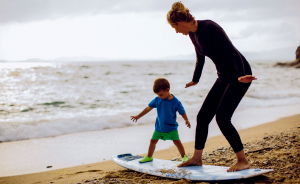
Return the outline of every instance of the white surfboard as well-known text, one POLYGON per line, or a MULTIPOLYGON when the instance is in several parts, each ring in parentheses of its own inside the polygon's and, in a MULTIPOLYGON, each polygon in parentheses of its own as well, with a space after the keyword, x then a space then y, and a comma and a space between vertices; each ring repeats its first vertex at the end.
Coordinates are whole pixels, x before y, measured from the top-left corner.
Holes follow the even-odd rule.
POLYGON ((137 155, 133 155, 129 153, 124 154, 113 156, 112 158, 114 162, 123 167, 139 172, 157 176, 176 179, 182 179, 184 178, 190 180, 206 181, 227 180, 239 179, 252 177, 273 171, 273 169, 253 169, 253 168, 240 171, 232 172, 227 172, 228 167, 220 166, 208 165, 198 166, 178 167, 176 166, 182 162, 167 160, 155 159, 151 162, 143 163, 139 163, 139 161, 142 157, 137 155))

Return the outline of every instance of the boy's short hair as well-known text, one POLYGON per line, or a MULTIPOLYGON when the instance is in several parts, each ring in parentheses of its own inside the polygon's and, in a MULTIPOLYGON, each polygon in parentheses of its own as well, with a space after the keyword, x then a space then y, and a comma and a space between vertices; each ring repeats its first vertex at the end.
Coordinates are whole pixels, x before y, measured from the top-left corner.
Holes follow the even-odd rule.
POLYGON ((168 80, 164 78, 159 78, 154 81, 153 89, 154 93, 157 93, 161 91, 161 90, 165 90, 170 89, 170 84, 168 80))

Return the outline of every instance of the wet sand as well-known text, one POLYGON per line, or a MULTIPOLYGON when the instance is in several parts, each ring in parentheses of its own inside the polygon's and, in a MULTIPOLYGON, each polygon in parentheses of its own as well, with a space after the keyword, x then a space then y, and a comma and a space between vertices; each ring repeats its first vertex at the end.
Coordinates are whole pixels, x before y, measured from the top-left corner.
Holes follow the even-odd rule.
MULTIPOLYGON (((300 130, 300 114, 274 121, 250 128, 239 130, 240 135, 244 144, 246 154, 250 161, 253 168, 271 168, 275 171, 264 175, 253 178, 227 182, 231 183, 300 183, 300 138, 299 134, 300 130)), ((46 183, 69 184, 124 183, 185 183, 189 183, 192 181, 182 180, 175 180, 157 177, 128 170, 120 167, 111 161, 107 161, 79 166, 70 168, 49 171, 45 172, 0 178, 0 184, 42 184, 46 183)), ((235 157, 229 145, 223 136, 216 136, 208 139, 203 158, 203 163, 206 164, 229 166, 235 163, 235 157)), ((154 158, 173 159, 179 158, 179 154, 175 146, 171 148, 155 152, 154 158)), ((194 142, 183 143, 189 156, 193 153, 194 142)), ((196 183, 206 183, 204 182, 193 182, 196 183)))

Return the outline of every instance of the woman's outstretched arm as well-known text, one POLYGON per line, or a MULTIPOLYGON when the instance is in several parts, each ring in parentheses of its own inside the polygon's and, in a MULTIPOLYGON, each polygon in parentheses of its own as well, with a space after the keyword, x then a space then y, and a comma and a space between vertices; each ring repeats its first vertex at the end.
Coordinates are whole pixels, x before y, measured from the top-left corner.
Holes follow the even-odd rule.
POLYGON ((197 59, 194 72, 192 80, 192 82, 197 83, 199 82, 202 72, 205 60, 205 56, 203 55, 198 54, 196 50, 196 53, 197 59))

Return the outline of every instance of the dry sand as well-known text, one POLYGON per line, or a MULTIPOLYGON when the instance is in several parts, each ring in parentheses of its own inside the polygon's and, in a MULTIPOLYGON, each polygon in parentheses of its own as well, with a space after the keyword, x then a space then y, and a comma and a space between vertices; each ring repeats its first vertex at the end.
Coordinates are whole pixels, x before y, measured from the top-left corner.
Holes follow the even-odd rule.
MULTIPOLYGON (((253 167, 258 168, 273 168, 274 172, 249 179, 228 182, 230 183, 300 183, 300 135, 300 114, 299 114, 261 125, 239 131, 245 147, 245 151, 253 167)), ((107 161, 79 166, 70 168, 55 170, 39 173, 0 178, 0 184, 48 184, 52 183, 59 184, 68 184, 121 183, 188 183, 191 181, 181 180, 174 180, 152 176, 136 172, 121 168, 111 161, 107 161)), ((208 139, 203 158, 204 164, 211 164, 229 166, 235 162, 234 154, 223 136, 217 136, 208 139)), ((155 158, 172 159, 179 157, 178 150, 174 147, 155 152, 155 158)), ((187 154, 191 155, 193 152, 194 142, 184 143, 187 154)))

